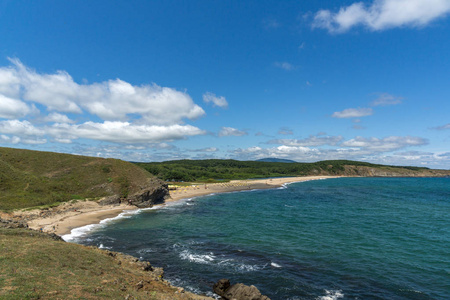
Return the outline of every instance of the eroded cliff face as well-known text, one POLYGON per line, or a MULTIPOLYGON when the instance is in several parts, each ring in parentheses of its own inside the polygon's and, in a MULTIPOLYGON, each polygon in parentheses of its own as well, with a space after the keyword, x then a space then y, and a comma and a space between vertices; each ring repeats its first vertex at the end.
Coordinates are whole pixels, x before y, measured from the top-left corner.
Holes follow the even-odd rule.
POLYGON ((132 204, 140 208, 150 207, 156 204, 160 204, 164 202, 169 196, 170 198, 169 192, 168 185, 161 180, 155 178, 152 179, 148 181, 150 181, 148 185, 144 187, 139 191, 128 197, 128 201, 132 204))
POLYGON ((345 165, 345 170, 342 175, 349 176, 375 177, 441 177, 450 176, 450 171, 442 170, 425 169, 417 170, 412 170, 404 168, 403 169, 386 167, 380 168, 375 168, 363 166, 359 166, 345 165))
POLYGON ((165 199, 170 198, 168 186, 164 181, 156 178, 149 178, 143 183, 138 186, 133 186, 131 194, 126 197, 122 197, 118 194, 113 195, 105 198, 99 201, 99 205, 110 205, 119 204, 124 201, 141 208, 151 207, 156 204, 164 203, 165 199))

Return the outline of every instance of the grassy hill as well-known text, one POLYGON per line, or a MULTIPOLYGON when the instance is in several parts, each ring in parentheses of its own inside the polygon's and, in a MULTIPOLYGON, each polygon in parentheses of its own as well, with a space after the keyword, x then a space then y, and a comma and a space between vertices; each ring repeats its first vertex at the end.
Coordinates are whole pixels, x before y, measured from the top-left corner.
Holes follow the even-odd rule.
POLYGON ((161 162, 143 163, 136 163, 140 166, 161 179, 168 181, 172 180, 177 181, 206 181, 210 179, 223 179, 227 180, 240 179, 278 177, 295 176, 322 175, 368 176, 446 176, 450 175, 450 171, 438 170, 432 170, 427 168, 413 167, 406 167, 379 165, 363 162, 343 160, 331 160, 312 163, 290 163, 280 162, 246 161, 211 159, 209 160, 181 160, 161 162))
POLYGON ((178 289, 161 280, 162 270, 158 268, 153 268, 148 264, 130 256, 55 240, 50 235, 27 229, 8 229, 0 227, 0 299, 143 299, 213 299, 211 298, 198 296, 178 289))
POLYGON ((76 199, 95 198, 112 195, 119 195, 125 197, 141 188, 153 176, 141 168, 131 163, 115 159, 107 159, 56 153, 6 148, 0 148, 0 210, 7 210, 52 204, 76 199))

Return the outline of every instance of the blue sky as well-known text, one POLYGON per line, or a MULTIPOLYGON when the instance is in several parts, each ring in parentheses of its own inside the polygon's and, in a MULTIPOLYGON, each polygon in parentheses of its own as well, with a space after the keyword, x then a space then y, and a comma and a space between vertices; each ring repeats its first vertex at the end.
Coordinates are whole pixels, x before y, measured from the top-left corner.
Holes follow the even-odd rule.
POLYGON ((450 169, 450 0, 289 1, 22 1, 0 1, 0 146, 116 158, 135 161, 159 161, 187 158, 197 159, 226 158, 245 160, 274 157, 306 162, 330 159, 346 159, 388 164, 450 169))

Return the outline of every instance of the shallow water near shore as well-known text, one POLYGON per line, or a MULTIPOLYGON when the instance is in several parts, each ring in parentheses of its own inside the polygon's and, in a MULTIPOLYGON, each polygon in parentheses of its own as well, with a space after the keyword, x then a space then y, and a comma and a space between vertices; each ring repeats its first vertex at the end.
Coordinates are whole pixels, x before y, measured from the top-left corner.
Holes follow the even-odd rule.
POLYGON ((74 242, 119 251, 150 261, 152 265, 164 268, 166 280, 197 293, 211 293, 213 283, 222 278, 255 286, 272 299, 450 299, 450 178, 340 178, 289 184, 286 188, 211 195, 182 201, 157 209, 136 211, 103 223, 83 229, 72 236, 74 242))

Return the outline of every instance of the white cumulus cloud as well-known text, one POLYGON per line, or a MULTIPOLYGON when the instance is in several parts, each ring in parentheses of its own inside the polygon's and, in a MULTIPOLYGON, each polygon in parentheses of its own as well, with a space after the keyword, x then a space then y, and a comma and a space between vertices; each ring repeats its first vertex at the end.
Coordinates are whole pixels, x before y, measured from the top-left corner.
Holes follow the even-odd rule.
POLYGON ((97 123, 89 121, 82 124, 75 125, 61 124, 55 124, 48 129, 48 133, 53 136, 60 138, 66 135, 70 135, 74 138, 82 138, 100 141, 119 143, 137 144, 142 143, 159 143, 163 141, 170 141, 182 139, 188 136, 205 134, 205 131, 190 125, 179 125, 177 124, 168 126, 154 125, 138 125, 127 122, 115 121, 106 121, 102 123, 97 123))
POLYGON ((11 137, 6 135, 0 135, 0 142, 3 143, 18 144, 20 142, 20 138, 16 136, 11 137))
POLYGON ((411 146, 418 146, 427 145, 428 141, 425 138, 406 136, 407 137, 391 136, 380 139, 373 137, 369 138, 359 137, 342 142, 340 146, 347 147, 358 148, 367 150, 373 152, 388 152, 392 151, 397 150, 411 146))
POLYGON ((36 127, 31 123, 28 121, 10 120, 6 120, 4 121, 0 121, 0 133, 6 134, 10 134, 18 136, 41 136, 45 135, 45 131, 41 129, 36 127))
POLYGON ((219 97, 212 93, 208 92, 203 95, 203 101, 206 103, 211 103, 215 106, 223 108, 227 108, 228 107, 228 103, 225 97, 221 96, 219 97))
POLYGON ((202 135, 207 132, 194 126, 185 124, 186 119, 192 120, 205 115, 204 110, 194 102, 188 94, 171 88, 159 86, 155 84, 136 86, 119 79, 89 84, 85 83, 81 84, 75 82, 68 72, 58 71, 52 74, 39 73, 25 66, 17 59, 10 59, 11 67, 0 67, 0 134, 4 143, 44 144, 49 140, 60 143, 70 143, 75 139, 86 139, 125 144, 144 144, 149 147, 155 144, 173 141, 196 135, 202 135), (78 114, 83 123, 79 123, 69 118, 66 113, 78 114), (36 104, 42 111, 38 111, 36 104))
POLYGON ((74 123, 74 121, 68 118, 66 115, 53 112, 46 116, 44 119, 45 122, 64 123, 74 123))
POLYGON ((371 108, 350 108, 339 112, 334 112, 332 115, 332 117, 339 118, 358 118, 366 116, 369 116, 373 114, 373 109, 371 108))
POLYGON ((243 131, 230 127, 222 127, 218 134, 220 137, 227 136, 243 136, 248 134, 247 132, 243 131))
POLYGON ((155 84, 136 86, 124 81, 117 79, 91 84, 77 84, 66 71, 59 71, 53 74, 41 74, 24 66, 18 59, 11 59, 13 66, 0 68, 0 95, 7 98, 13 95, 15 99, 19 99, 24 102, 38 103, 44 105, 50 111, 73 113, 79 113, 88 112, 99 117, 104 120, 118 120, 125 121, 134 118, 145 124, 162 124, 166 125, 181 123, 185 118, 193 120, 206 114, 200 106, 196 105, 188 94, 168 87, 161 87, 155 84), (15 87, 11 88, 12 82, 15 87))
POLYGON ((370 104, 373 106, 383 106, 396 105, 402 103, 402 97, 398 97, 391 95, 387 93, 383 93, 385 94, 382 94, 375 100, 370 104))
POLYGON ((362 2, 357 2, 345 7, 341 7, 338 12, 332 12, 329 10, 321 10, 316 13, 312 24, 313 28, 323 28, 333 33, 342 33, 347 31, 353 27, 361 25, 371 30, 376 31, 384 30, 397 27, 417 27, 424 26, 437 19, 445 16, 450 13, 450 0, 375 0, 369 6, 362 2))
POLYGON ((5 96, 5 95, 0 94, 0 118, 10 119, 21 118, 28 114, 31 110, 29 106, 23 102, 19 100, 10 98, 5 96))
POLYGON ((267 143, 272 144, 280 144, 290 146, 295 146, 308 147, 315 146, 332 145, 336 145, 343 140, 343 136, 313 136, 311 135, 310 137, 303 139, 280 139, 272 140, 267 143))

